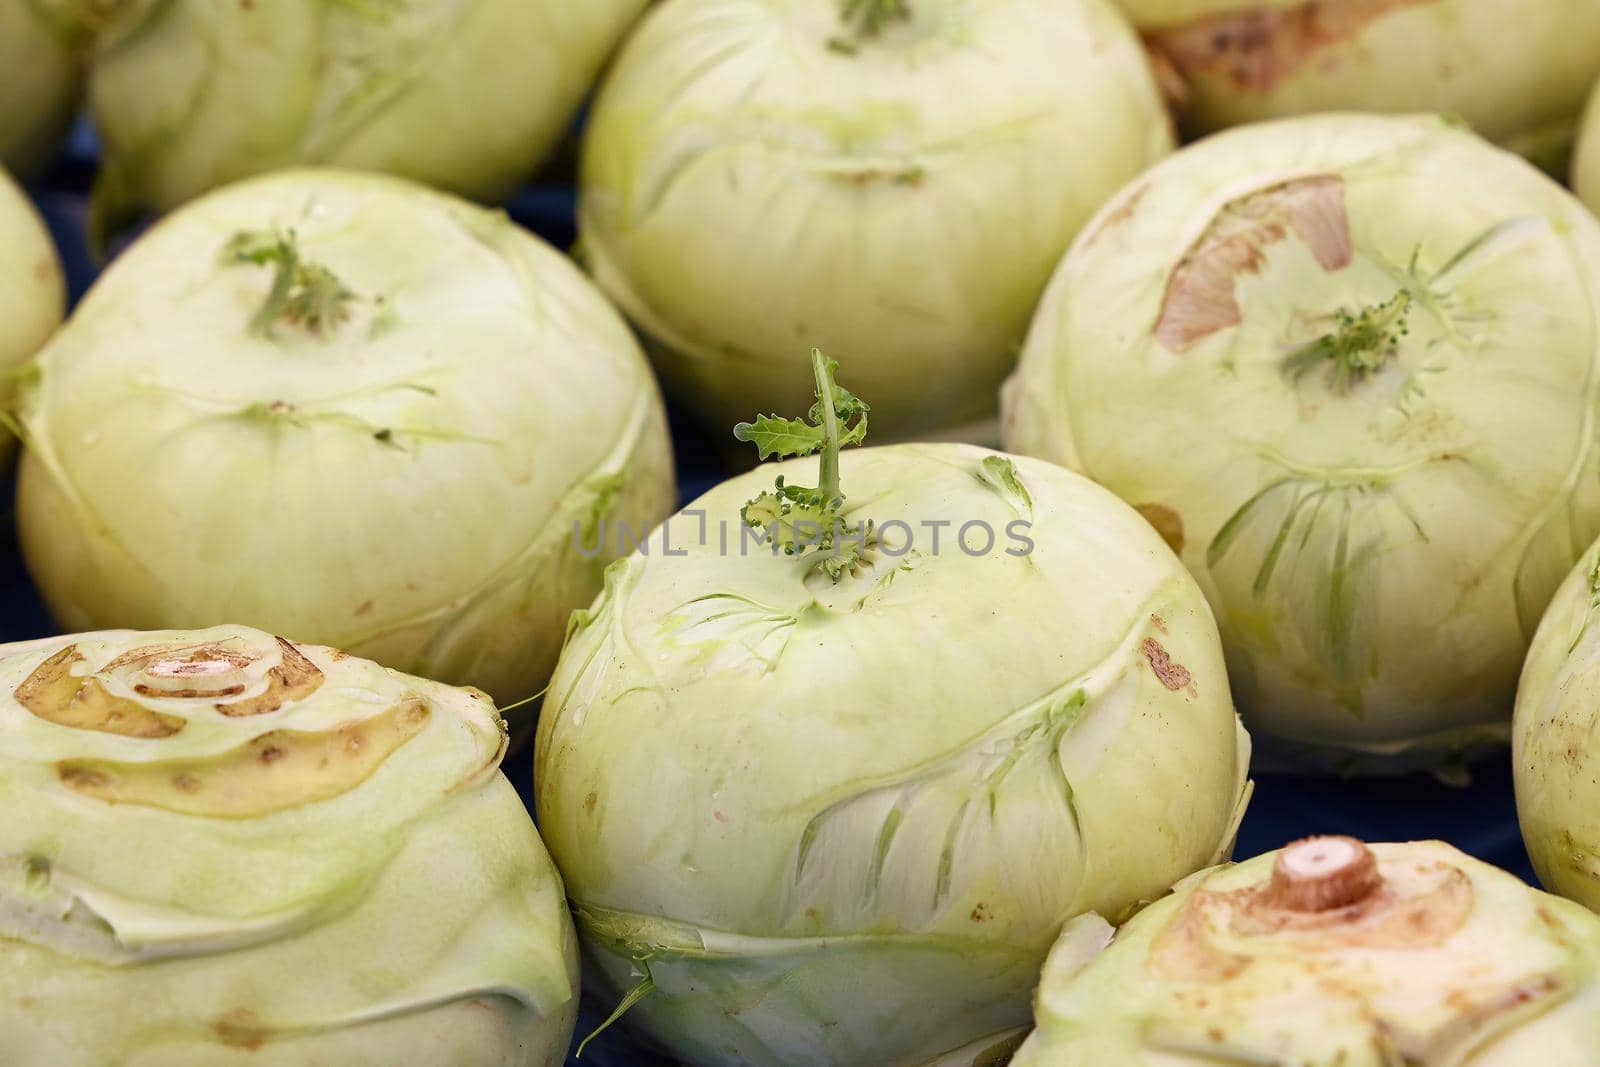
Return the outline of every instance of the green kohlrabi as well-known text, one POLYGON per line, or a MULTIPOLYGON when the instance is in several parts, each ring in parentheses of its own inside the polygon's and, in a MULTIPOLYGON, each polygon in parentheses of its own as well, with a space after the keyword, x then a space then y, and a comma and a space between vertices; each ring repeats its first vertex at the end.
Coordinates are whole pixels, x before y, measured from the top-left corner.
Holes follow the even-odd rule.
POLYGON ((1018 1040, 1043 955, 1064 921, 1087 910, 1121 916, 1228 850, 1246 798, 1249 743, 1233 712, 1217 633, 1201 592, 1155 533, 1112 494, 1057 466, 964 445, 901 445, 839 453, 866 433, 867 404, 834 382, 832 362, 813 354, 817 401, 807 419, 761 417, 737 430, 766 456, 819 456, 764 466, 709 491, 608 572, 605 594, 576 620, 541 717, 534 775, 540 821, 574 903, 599 989, 628 999, 626 1016, 690 1063, 750 1067, 991 1063, 1018 1040))
POLYGON ((0 647, 0 951, 0 1059, 9 1067, 283 1067, 554 1067, 563 1061, 577 1006, 577 948, 560 881, 518 796, 498 769, 506 728, 486 695, 405 676, 330 648, 298 644, 241 626, 197 631, 100 631, 0 647))
POLYGON ((1195 876, 1115 932, 1096 915, 1070 923, 1045 967, 1036 1000, 1038 1027, 1013 1060, 1013 1067, 1213 1067, 1224 1064, 1312 1067, 1529 1067, 1588 1067, 1600 1042, 1600 919, 1437 841, 1368 846, 1351 838, 1323 837, 1294 842, 1283 850, 1195 876))
POLYGON ((863 392, 877 397, 876 432, 894 438, 945 432, 992 437, 995 398, 1052 267, 1082 224, 1121 185, 1173 148, 1171 126, 1137 36, 1107 0, 670 0, 644 19, 600 92, 583 146, 579 215, 583 254, 599 283, 653 340, 652 352, 669 393, 711 425, 724 428, 762 402, 797 408, 807 402, 801 342, 815 342, 847 363, 863 392))
POLYGON ((1131 185, 1089 228, 1064 261, 1037 315, 1016 376, 1007 387, 1006 442, 1015 451, 1053 458, 1086 473, 1136 506, 1180 553, 1209 596, 1223 633, 1233 688, 1246 722, 1274 759, 1342 770, 1419 765, 1448 769, 1472 749, 1506 739, 1517 673, 1536 624, 1561 578, 1600 529, 1600 451, 1596 419, 1600 377, 1600 226, 1572 196, 1524 162, 1438 119, 1338 115, 1289 120, 1226 132, 1180 153, 1131 185))
POLYGON ((230 619, 338 646, 409 672, 482 687, 506 702, 541 688, 558 654, 569 612, 593 600, 615 539, 599 542, 601 528, 646 529, 670 510, 674 492, 663 410, 646 364, 624 323, 569 261, 497 214, 395 178, 347 172, 303 170, 246 181, 196 202, 154 228, 109 269, 26 376, 20 416, 27 447, 18 495, 23 544, 32 572, 57 618, 69 628, 203 626, 230 619))
POLYGON ((1157 55, 1178 79, 1186 124, 1201 132, 1235 124, 1333 110, 1396 112, 1433 111, 1458 115, 1482 134, 1556 170, 1564 165, 1572 143, 1573 126, 1588 90, 1600 72, 1600 4, 1593 0, 1169 0, 1121 0, 1157 55))
POLYGON ((1596 214, 1600 216, 1600 84, 1597 85, 1580 127, 1573 170, 1574 186, 1579 196, 1596 214))
POLYGON ((0 0, 0 103, 0 167, 27 171, 43 165, 70 123, 79 100, 82 77, 82 60, 91 28, 98 23, 97 11, 115 0, 0 0))
POLYGON ((1579 562, 1555 596, 1532 644, 1518 690, 1513 738, 1513 760, 1518 811, 1527 849, 1543 885, 1600 912, 1600 763, 1591 741, 1600 720, 1600 547, 1597 543, 1579 562))
POLYGON ((143 209, 166 210, 208 189, 256 173, 305 163, 396 173, 483 201, 498 200, 526 176, 556 143, 613 45, 645 6, 645 0, 265 0, 220 3, 213 0, 121 0, 97 48, 90 85, 91 103, 107 156, 96 190, 96 209, 111 224, 143 209))
MULTIPOLYGON (((65 299, 63 271, 52 240, 37 212, 14 182, 0 168, 0 397, 11 398, 20 369, 43 345, 62 321, 65 299)), ((10 434, 5 434, 0 448, 10 455, 10 434)))

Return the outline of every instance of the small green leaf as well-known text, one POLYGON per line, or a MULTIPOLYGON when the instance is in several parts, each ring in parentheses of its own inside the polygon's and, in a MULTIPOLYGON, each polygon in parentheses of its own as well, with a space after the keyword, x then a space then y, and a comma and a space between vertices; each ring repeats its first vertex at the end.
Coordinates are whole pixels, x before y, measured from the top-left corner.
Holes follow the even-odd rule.
POLYGON ((993 489, 1022 517, 1031 517, 1033 505, 1030 494, 1021 480, 1011 459, 996 454, 984 458, 980 465, 979 480, 993 489))
POLYGON ((812 455, 824 445, 824 430, 819 426, 813 426, 802 420, 783 418, 775 415, 757 416, 754 422, 741 422, 734 427, 734 435, 737 440, 755 444, 761 461, 774 457, 785 458, 812 455))

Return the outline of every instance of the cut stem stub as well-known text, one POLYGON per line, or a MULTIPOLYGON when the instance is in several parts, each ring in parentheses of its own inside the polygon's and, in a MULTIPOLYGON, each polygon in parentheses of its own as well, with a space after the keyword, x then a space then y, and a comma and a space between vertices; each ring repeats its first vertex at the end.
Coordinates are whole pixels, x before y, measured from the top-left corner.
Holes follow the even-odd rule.
POLYGON ((1277 856, 1266 896, 1271 906, 1296 912, 1313 913, 1335 910, 1357 903, 1374 893, 1382 883, 1375 856, 1361 840, 1345 836, 1317 836, 1296 841, 1283 848, 1277 856))

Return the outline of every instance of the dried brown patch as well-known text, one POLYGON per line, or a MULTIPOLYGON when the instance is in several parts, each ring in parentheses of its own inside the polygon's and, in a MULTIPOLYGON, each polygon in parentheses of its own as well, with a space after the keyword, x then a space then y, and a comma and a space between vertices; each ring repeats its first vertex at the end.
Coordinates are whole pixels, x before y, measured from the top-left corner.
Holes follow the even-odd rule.
POLYGON ((355 611, 354 615, 358 617, 369 615, 374 609, 375 605, 373 600, 369 599, 362 602, 355 611))
POLYGON ((1259 273, 1265 265, 1267 249, 1293 234, 1305 244, 1323 270, 1334 272, 1349 265, 1353 252, 1343 179, 1336 175, 1315 175, 1284 182, 1227 203, 1169 276, 1160 316, 1154 331, 1156 340, 1170 351, 1181 354, 1211 334, 1239 325, 1243 318, 1234 289, 1240 275, 1259 273))
POLYGON ((127 803, 192 815, 220 818, 253 818, 341 795, 365 781, 388 757, 426 727, 432 710, 421 696, 412 696, 378 715, 323 731, 276 730, 265 733, 224 754, 203 758, 141 763, 79 760, 57 763, 57 776, 65 787, 109 803, 127 803))
POLYGON ((225 1046, 255 1052, 267 1042, 269 1035, 255 1014, 248 1009, 238 1008, 230 1011, 218 1018, 213 1028, 219 1041, 225 1046))
POLYGON ((586 796, 584 800, 584 806, 586 813, 591 814, 595 811, 598 800, 598 796, 597 791, 591 790, 586 796))
POLYGON ((1432 0, 1310 0, 1295 7, 1242 10, 1205 18, 1189 24, 1151 34, 1147 42, 1152 51, 1164 57, 1181 81, 1203 74, 1221 74, 1242 89, 1265 92, 1291 76, 1328 49, 1358 36, 1368 25, 1395 10, 1432 0))
POLYGON ((1160 504, 1135 504, 1135 509, 1156 531, 1174 552, 1181 556, 1185 543, 1185 533, 1181 515, 1171 508, 1160 504))
POLYGON ((75 676, 72 667, 84 661, 74 645, 69 645, 44 661, 14 691, 15 700, 36 717, 61 726, 145 739, 169 738, 184 728, 186 721, 181 717, 157 712, 133 700, 111 694, 96 677, 75 676))
POLYGON ((278 636, 276 640, 282 654, 282 663, 268 670, 268 688, 261 694, 247 700, 217 704, 216 709, 227 717, 247 717, 275 712, 286 704, 304 699, 319 689, 324 679, 323 673, 290 642, 278 636))
POLYGON ((1192 683, 1192 675, 1185 667, 1174 661, 1160 643, 1153 638, 1146 638, 1142 644, 1142 651, 1152 670, 1165 687, 1173 691, 1185 689, 1192 683))

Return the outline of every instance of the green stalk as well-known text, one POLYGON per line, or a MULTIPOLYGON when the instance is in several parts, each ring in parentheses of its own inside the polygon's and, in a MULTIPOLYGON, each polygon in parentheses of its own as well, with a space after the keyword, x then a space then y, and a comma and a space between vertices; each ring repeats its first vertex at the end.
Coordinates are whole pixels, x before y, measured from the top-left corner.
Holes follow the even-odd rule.
POLYGON ((842 500, 843 496, 840 486, 839 463, 840 448, 838 423, 834 403, 833 388, 824 363, 825 358, 821 351, 813 348, 811 357, 817 388, 817 394, 822 407, 825 442, 820 453, 820 488, 825 500, 842 500))

